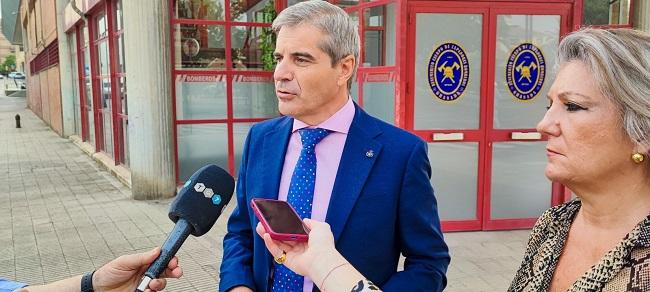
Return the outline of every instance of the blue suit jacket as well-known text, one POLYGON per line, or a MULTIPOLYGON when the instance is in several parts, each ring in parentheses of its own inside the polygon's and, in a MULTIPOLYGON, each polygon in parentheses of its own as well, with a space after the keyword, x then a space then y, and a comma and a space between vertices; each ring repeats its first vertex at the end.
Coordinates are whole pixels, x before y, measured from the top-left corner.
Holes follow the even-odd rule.
MULTIPOLYGON (((431 169, 427 155, 426 144, 416 136, 372 117, 355 105, 356 112, 347 137, 333 188, 326 220, 331 226, 337 249, 351 264, 370 280, 386 291, 441 291, 446 285, 446 272, 450 259, 440 227, 436 201, 430 182, 431 169), (396 272, 400 253, 406 257, 404 271, 396 272), (372 157, 367 157, 366 153, 371 150, 375 153, 372 157)), ((266 198, 277 199, 284 159, 294 120, 289 117, 281 117, 257 124, 251 128, 245 143, 237 186, 237 205, 228 222, 228 231, 224 239, 224 248, 220 274, 220 291, 225 291, 239 285, 245 285, 256 291, 269 291, 273 261, 262 240, 254 230, 258 221, 250 207, 251 198, 266 198)))

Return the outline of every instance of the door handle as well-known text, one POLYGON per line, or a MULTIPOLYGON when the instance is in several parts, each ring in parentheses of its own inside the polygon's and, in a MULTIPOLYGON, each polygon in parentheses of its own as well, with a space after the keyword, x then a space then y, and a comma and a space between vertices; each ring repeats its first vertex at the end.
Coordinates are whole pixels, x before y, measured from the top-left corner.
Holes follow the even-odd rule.
POLYGON ((462 133, 434 133, 433 136, 433 140, 436 141, 459 141, 464 139, 464 134, 462 133))
POLYGON ((516 140, 541 140, 542 136, 541 133, 537 132, 512 132, 511 135, 511 139, 516 140))

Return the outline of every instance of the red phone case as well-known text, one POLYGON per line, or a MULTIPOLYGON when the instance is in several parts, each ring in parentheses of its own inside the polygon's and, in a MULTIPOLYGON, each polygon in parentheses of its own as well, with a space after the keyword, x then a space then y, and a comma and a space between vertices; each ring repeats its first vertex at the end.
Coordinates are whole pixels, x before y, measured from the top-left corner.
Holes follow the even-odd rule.
POLYGON ((283 201, 268 199, 259 199, 255 198, 251 200, 251 206, 256 216, 272 239, 280 241, 295 241, 304 242, 308 241, 308 235, 306 234, 282 233, 274 231, 269 224, 260 211, 256 203, 258 201, 273 201, 278 203, 285 204, 289 207, 291 211, 295 216, 296 219, 299 220, 302 226, 305 231, 305 233, 309 233, 309 229, 304 224, 293 207, 289 204, 283 201))

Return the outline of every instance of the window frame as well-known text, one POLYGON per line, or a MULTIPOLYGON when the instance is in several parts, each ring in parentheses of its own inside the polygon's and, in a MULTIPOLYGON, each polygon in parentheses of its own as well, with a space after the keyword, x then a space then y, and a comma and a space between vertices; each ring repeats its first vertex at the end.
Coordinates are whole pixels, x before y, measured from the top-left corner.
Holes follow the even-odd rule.
MULTIPOLYGON (((224 0, 224 20, 218 20, 176 18, 176 11, 175 0, 169 0, 170 43, 172 74, 171 78, 173 127, 174 158, 176 181, 178 185, 183 183, 180 177, 179 142, 179 126, 206 124, 221 125, 225 124, 227 129, 227 152, 228 162, 227 169, 232 175, 236 170, 234 136, 234 129, 237 125, 260 122, 269 118, 234 117, 233 92, 234 83, 241 77, 258 77, 273 80, 273 71, 263 70, 245 70, 233 68, 233 44, 232 35, 234 27, 255 28, 259 27, 271 29, 271 22, 249 22, 233 21, 231 13, 231 0, 224 0), (225 67, 205 69, 181 68, 176 68, 176 26, 183 25, 217 25, 223 27, 225 67), (197 76, 210 76, 225 80, 226 94, 226 117, 217 119, 178 119, 177 110, 176 81, 185 76, 197 76)), ((287 0, 274 0, 273 4, 277 15, 287 0)))
MULTIPOLYGON (((576 10, 578 10, 580 14, 580 18, 581 28, 587 27, 596 28, 606 29, 619 28, 633 28, 634 26, 635 0, 629 0, 630 5, 628 13, 628 24, 596 24, 594 25, 584 24, 584 0, 581 0, 576 5, 576 10)), ((614 3, 610 3, 610 5, 612 4, 614 3)), ((616 1, 622 1, 618 0, 616 1)))

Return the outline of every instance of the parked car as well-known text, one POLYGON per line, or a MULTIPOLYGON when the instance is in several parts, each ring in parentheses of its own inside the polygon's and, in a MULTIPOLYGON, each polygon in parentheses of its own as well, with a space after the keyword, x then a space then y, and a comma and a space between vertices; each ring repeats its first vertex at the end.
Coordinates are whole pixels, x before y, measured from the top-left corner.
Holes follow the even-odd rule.
POLYGON ((10 74, 9 72, 8 78, 17 79, 25 79, 25 75, 23 73, 19 72, 11 72, 10 74))

